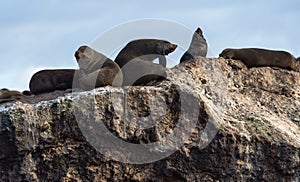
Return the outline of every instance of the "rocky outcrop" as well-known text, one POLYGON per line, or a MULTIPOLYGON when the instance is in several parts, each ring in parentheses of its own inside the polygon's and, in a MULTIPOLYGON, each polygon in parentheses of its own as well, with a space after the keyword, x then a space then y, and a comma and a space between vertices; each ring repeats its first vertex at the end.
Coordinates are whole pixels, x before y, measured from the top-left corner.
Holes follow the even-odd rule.
POLYGON ((114 88, 110 87, 99 88, 88 92, 59 92, 38 96, 31 96, 27 99, 0 106, 0 181, 193 181, 300 181, 300 72, 269 68, 269 67, 248 69, 239 61, 220 59, 199 58, 179 65, 169 70, 169 79, 151 86, 114 88))

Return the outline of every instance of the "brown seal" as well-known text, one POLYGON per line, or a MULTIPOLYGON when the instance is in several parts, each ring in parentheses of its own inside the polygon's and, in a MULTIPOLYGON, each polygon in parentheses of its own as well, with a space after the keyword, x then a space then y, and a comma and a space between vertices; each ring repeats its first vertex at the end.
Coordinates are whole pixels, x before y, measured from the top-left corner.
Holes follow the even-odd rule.
POLYGON ((76 70, 74 69, 57 69, 53 70, 43 70, 39 71, 33 75, 30 81, 29 86, 31 93, 37 95, 39 94, 52 92, 56 90, 65 90, 70 89, 72 88, 73 80, 74 75, 76 70))
POLYGON ((266 66, 277 67, 290 70, 295 70, 295 59, 290 53, 283 51, 270 50, 255 48, 244 48, 242 49, 226 49, 222 51, 219 56, 228 59, 240 60, 241 61, 249 68, 254 67, 261 67, 266 66))
POLYGON ((130 42, 120 51, 115 60, 115 61, 121 68, 123 75, 123 86, 127 86, 131 85, 136 86, 141 85, 145 85, 149 82, 154 81, 165 79, 167 75, 166 72, 166 60, 165 56, 174 51, 178 47, 176 45, 164 40, 152 39, 141 39, 135 40, 130 42), (152 63, 157 57, 159 60, 159 64, 152 63))
POLYGON ((206 40, 203 35, 203 33, 201 29, 199 28, 197 28, 193 35, 192 40, 188 49, 183 55, 180 60, 180 64, 181 63, 194 58, 195 56, 199 56, 206 57, 208 48, 206 40))
POLYGON ((82 89, 89 90, 94 88, 108 85, 115 86, 121 86, 123 77, 120 67, 113 61, 102 54, 91 48, 87 46, 81 46, 75 53, 76 60, 80 68, 80 72, 78 76, 79 80, 79 84, 82 89))
POLYGON ((166 60, 165 56, 174 51, 177 47, 177 45, 176 45, 164 40, 154 39, 139 39, 130 42, 120 51, 115 60, 115 61, 120 67, 121 68, 126 64, 132 60, 136 58, 139 58, 140 60, 149 61, 153 62, 157 57, 159 60, 159 64, 165 67, 166 67, 166 60))
POLYGON ((19 100, 25 96, 25 94, 24 96, 21 92, 13 90, 9 90, 5 88, 4 88, 0 90, 0 103, 3 103, 13 101, 19 100))
POLYGON ((132 60, 121 68, 124 77, 123 78, 123 82, 122 86, 142 86, 152 81, 157 81, 165 79, 167 77, 166 68, 159 64, 156 64, 151 62, 140 60, 137 58, 132 60))
POLYGON ((299 56, 296 60, 295 66, 296 64, 295 68, 296 66, 296 71, 300 72, 300 58, 299 56))

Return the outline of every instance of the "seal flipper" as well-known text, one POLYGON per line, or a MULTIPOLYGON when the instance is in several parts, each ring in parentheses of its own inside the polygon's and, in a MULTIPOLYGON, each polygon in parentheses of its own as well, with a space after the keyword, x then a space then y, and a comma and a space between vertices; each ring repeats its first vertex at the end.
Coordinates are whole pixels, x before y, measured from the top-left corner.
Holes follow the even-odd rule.
POLYGON ((159 57, 159 64, 163 66, 164 67, 166 67, 166 63, 167 65, 166 61, 165 52, 163 51, 161 51, 161 55, 159 57))

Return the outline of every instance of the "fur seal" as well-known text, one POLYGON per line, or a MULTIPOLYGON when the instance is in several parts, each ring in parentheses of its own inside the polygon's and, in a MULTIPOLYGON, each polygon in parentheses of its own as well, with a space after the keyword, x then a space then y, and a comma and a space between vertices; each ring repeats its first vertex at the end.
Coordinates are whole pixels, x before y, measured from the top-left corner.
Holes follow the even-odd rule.
POLYGON ((147 61, 145 61, 141 60, 137 58, 132 60, 122 67, 121 69, 124 77, 122 86, 142 86, 152 81, 157 81, 165 79, 167 76, 166 69, 164 66, 147 61))
POLYGON ((299 56, 296 60, 295 66, 296 64, 295 68, 296 66, 296 71, 300 72, 300 58, 299 56))
POLYGON ((19 100, 23 97, 26 96, 21 93, 21 92, 13 90, 9 90, 5 88, 4 88, 0 90, 0 103, 3 103, 13 101, 19 100))
POLYGON ((295 70, 295 59, 290 53, 283 51, 270 50, 257 48, 245 48, 241 49, 226 49, 222 51, 219 55, 221 57, 228 59, 240 60, 241 61, 249 68, 254 67, 259 67, 268 66, 277 67, 289 70, 295 70))
POLYGON ((165 40, 153 39, 137 39, 139 40, 134 40, 130 42, 120 51, 115 60, 115 61, 120 67, 121 68, 126 64, 132 60, 139 57, 142 60, 146 61, 150 61, 153 62, 157 57, 159 60, 159 64, 165 67, 166 67, 166 60, 165 55, 167 55, 172 52, 177 48, 177 45, 171 43, 165 40))
POLYGON ((108 85, 115 86, 121 86, 122 84, 123 76, 120 67, 115 62, 108 58, 104 55, 91 48, 87 46, 80 46, 75 53, 76 60, 80 68, 80 72, 78 76, 79 80, 79 84, 82 89, 89 90, 93 89, 97 87, 100 87, 108 85))
POLYGON ((72 88, 73 80, 74 75, 76 70, 74 69, 59 69, 55 70, 43 70, 39 71, 33 75, 31 79, 29 84, 30 92, 36 95, 44 93, 52 92, 56 90, 65 90, 70 89, 72 88))
POLYGON ((199 56, 206 57, 208 49, 207 43, 205 38, 204 38, 202 30, 198 27, 194 33, 192 39, 192 40, 188 49, 183 55, 180 60, 180 64, 181 63, 194 58, 195 56, 199 56))

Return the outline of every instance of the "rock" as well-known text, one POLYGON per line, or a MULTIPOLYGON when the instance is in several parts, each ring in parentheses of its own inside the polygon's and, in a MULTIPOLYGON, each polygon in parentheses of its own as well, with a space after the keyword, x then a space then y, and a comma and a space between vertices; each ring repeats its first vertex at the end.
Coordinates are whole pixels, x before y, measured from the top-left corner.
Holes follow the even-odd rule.
POLYGON ((105 87, 86 92, 58 92, 37 96, 29 96, 30 99, 0 105, 0 181, 163 181, 275 181, 279 179, 286 181, 299 181, 300 171, 300 129, 300 73, 281 69, 276 70, 268 67, 245 69, 239 61, 196 57, 195 60, 186 62, 168 70, 169 79, 152 86, 123 87, 119 88, 105 87), (107 133, 111 134, 117 139, 113 141, 107 133), (150 149, 145 147, 154 145, 150 149))

